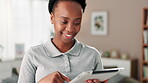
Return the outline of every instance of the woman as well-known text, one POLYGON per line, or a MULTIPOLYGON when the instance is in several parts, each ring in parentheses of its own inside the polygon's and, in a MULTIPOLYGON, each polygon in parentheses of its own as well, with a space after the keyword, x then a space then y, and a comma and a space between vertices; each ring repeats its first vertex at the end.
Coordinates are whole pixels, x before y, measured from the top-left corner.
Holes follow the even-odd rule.
MULTIPOLYGON (((49 39, 46 43, 30 48, 26 53, 23 59, 19 78, 18 83, 63 83, 66 81, 68 82, 84 71, 96 70, 103 69, 103 68, 100 55, 98 51, 94 48, 87 45, 81 43, 77 40, 74 38, 77 34, 80 31, 81 27, 82 16, 85 9, 86 4, 85 0, 50 0, 49 3, 48 9, 51 17, 51 21, 54 26, 55 34, 54 38, 49 39)), ((99 80, 95 79, 90 79, 86 80, 86 83, 100 83, 99 80)))

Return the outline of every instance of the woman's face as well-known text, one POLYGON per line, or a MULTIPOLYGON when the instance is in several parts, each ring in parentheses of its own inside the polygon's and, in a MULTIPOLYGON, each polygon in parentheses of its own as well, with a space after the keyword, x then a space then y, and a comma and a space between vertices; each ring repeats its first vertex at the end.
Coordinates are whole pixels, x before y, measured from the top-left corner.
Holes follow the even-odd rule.
POLYGON ((55 37, 53 38, 59 41, 62 41, 64 43, 69 43, 73 42, 74 37, 75 37, 80 30, 81 26, 82 14, 83 13, 82 10, 81 6, 78 3, 70 1, 60 1, 54 9, 54 11, 51 15, 51 20, 54 25, 55 33, 55 37))

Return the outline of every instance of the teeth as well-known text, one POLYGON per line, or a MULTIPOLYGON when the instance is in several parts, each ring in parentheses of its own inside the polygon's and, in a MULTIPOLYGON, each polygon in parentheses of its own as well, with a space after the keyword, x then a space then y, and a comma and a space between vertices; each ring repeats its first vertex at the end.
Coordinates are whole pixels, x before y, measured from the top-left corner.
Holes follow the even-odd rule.
POLYGON ((69 37, 73 35, 65 35, 69 37))

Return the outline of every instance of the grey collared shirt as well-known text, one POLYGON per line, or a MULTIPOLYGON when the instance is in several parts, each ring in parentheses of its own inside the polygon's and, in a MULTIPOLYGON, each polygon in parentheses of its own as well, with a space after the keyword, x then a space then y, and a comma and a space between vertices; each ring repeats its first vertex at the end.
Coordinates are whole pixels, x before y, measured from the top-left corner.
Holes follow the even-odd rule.
POLYGON ((87 45, 81 43, 77 40, 75 38, 75 43, 73 47, 68 51, 64 53, 61 53, 54 45, 51 41, 51 39, 48 40, 48 41, 43 44, 33 47, 30 48, 25 54, 22 63, 19 78, 18 83, 36 83, 41 79, 50 74, 56 71, 58 71, 64 74, 70 78, 71 79, 72 79, 84 71, 96 70, 103 69, 102 61, 101 60, 101 56, 99 52, 93 47, 91 47, 87 45))

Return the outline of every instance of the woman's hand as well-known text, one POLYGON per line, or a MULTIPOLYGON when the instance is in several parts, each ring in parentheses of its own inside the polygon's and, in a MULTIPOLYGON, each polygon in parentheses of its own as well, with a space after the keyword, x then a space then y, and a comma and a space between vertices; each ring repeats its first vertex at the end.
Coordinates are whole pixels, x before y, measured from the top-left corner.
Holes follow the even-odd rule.
POLYGON ((102 83, 97 79, 89 79, 88 81, 87 79, 85 83, 102 83))
POLYGON ((71 80, 70 79, 59 72, 57 71, 58 72, 54 72, 48 75, 39 81, 38 83, 64 83, 64 81, 70 82, 71 80))
POLYGON ((108 83, 108 80, 101 82, 97 79, 89 79, 88 81, 87 79, 85 83, 108 83))

